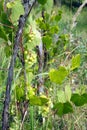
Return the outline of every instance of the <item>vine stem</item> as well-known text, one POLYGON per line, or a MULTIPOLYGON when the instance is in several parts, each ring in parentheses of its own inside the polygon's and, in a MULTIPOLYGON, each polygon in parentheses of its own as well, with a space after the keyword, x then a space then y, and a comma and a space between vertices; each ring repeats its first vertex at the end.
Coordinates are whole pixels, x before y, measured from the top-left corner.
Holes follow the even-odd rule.
POLYGON ((64 65, 66 63, 70 55, 78 48, 80 47, 78 46, 76 46, 67 56, 64 62, 64 65))
POLYGON ((20 130, 22 130, 23 125, 25 118, 27 114, 27 110, 26 110, 23 117, 22 123, 20 125, 20 130))
POLYGON ((0 25, 3 26, 13 29, 15 28, 12 26, 7 25, 0 22, 0 25))
POLYGON ((9 130, 9 107, 11 95, 10 94, 11 87, 13 78, 14 68, 15 63, 19 48, 21 37, 22 37, 23 29, 25 25, 27 18, 29 15, 32 9, 32 8, 34 5, 36 1, 37 0, 31 0, 34 2, 30 3, 32 1, 28 0, 23 0, 23 4, 25 12, 23 16, 22 14, 19 18, 18 29, 16 33, 16 36, 14 42, 13 52, 12 57, 10 63, 9 69, 8 70, 8 74, 6 88, 5 98, 3 110, 2 117, 2 130, 9 130))
POLYGON ((77 18, 80 14, 83 8, 87 3, 87 0, 84 0, 82 5, 79 7, 77 11, 73 17, 71 26, 71 30, 75 27, 77 23, 76 22, 77 18))

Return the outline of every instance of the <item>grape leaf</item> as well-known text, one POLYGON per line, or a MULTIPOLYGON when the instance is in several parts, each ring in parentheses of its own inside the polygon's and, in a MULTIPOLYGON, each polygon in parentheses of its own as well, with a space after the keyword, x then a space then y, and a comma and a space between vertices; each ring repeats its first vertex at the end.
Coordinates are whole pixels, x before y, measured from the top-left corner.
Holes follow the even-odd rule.
POLYGON ((33 95, 35 96, 30 97, 30 103, 31 105, 35 105, 42 106, 46 104, 49 100, 47 97, 39 96, 33 95))
POLYGON ((17 24, 17 22, 19 18, 20 15, 24 14, 24 9, 22 5, 21 0, 17 0, 17 2, 16 0, 14 6, 12 6, 11 15, 10 17, 13 24, 17 24))
POLYGON ((68 72, 65 67, 60 66, 58 70, 54 69, 50 70, 49 75, 51 81, 58 84, 61 84, 64 80, 68 74, 68 72))
POLYGON ((53 108, 53 110, 56 110, 56 114, 60 115, 58 116, 63 116, 65 114, 72 113, 73 112, 73 108, 71 104, 68 102, 62 103, 58 102, 60 103, 56 103, 53 108))
POLYGON ((71 93, 71 89, 69 85, 66 85, 65 88, 65 92, 66 100, 69 101, 70 101, 72 92, 71 93))
POLYGON ((39 3, 43 5, 48 1, 46 0, 38 0, 39 3))
POLYGON ((0 28, 0 38, 4 39, 6 42, 8 40, 7 36, 3 28, 1 26, 0 28))
POLYGON ((72 102, 77 106, 82 106, 87 103, 87 94, 80 95, 76 93, 74 94, 72 94, 71 99, 72 102))
POLYGON ((72 70, 73 70, 79 67, 80 65, 81 58, 80 54, 78 54, 72 58, 71 69, 72 70))

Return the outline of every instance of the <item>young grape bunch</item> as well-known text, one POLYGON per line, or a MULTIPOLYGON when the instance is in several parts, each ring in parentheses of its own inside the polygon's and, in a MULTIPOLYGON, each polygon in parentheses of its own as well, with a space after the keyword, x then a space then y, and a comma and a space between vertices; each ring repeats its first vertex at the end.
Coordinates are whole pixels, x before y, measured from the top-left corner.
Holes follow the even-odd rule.
POLYGON ((24 53, 25 59, 25 63, 29 66, 27 67, 32 67, 32 64, 33 66, 36 62, 37 58, 35 52, 30 50, 25 50, 24 53))

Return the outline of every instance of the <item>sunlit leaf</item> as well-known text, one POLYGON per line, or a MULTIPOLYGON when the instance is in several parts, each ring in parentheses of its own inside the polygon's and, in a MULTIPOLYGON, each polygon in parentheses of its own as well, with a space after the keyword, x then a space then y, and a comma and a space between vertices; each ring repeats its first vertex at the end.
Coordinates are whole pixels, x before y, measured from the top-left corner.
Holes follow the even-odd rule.
POLYGON ((19 18, 20 15, 24 14, 24 9, 22 5, 21 0, 17 0, 16 2, 15 0, 15 5, 12 7, 11 12, 11 16, 10 17, 13 24, 17 24, 17 22, 19 18))
POLYGON ((35 91, 33 87, 29 86, 28 93, 27 95, 28 99, 34 96, 35 95, 35 91))
POLYGON ((15 4, 15 2, 11 1, 13 2, 9 2, 6 4, 7 8, 12 8, 15 4))
POLYGON ((59 29, 57 25, 55 26, 50 27, 50 31, 52 35, 53 34, 58 33, 59 29))
POLYGON ((59 102, 64 103, 66 102, 66 99, 64 91, 61 90, 57 92, 58 100, 59 102))
POLYGON ((61 84, 64 80, 68 74, 68 72, 65 67, 60 66, 58 70, 52 69, 51 71, 50 69, 49 76, 51 81, 58 84, 61 84))
POLYGON ((80 54, 78 54, 72 58, 71 69, 72 70, 73 70, 79 67, 80 65, 81 58, 80 54))
POLYGON ((69 101, 70 101, 72 92, 71 93, 71 89, 69 85, 66 85, 65 88, 65 92, 66 100, 69 101))
POLYGON ((49 100, 47 97, 39 96, 35 96, 35 95, 31 97, 30 98, 30 103, 31 105, 35 105, 42 106, 46 104, 49 100))

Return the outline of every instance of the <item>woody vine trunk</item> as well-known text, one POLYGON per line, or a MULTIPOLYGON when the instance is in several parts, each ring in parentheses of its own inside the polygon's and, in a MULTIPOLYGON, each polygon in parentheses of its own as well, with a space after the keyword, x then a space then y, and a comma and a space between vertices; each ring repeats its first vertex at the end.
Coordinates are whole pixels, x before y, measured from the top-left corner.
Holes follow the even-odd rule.
POLYGON ((16 33, 15 39, 14 42, 15 40, 14 44, 12 57, 10 63, 9 69, 8 70, 8 74, 6 88, 5 98, 3 111, 2 118, 2 130, 8 130, 9 128, 9 111, 10 97, 11 97, 10 92, 13 78, 14 68, 15 63, 19 48, 21 37, 22 37, 23 29, 25 25, 27 18, 31 11, 33 6, 34 6, 34 5, 36 1, 37 0, 32 0, 32 2, 29 0, 23 0, 24 11, 25 11, 23 16, 22 14, 19 18, 18 29, 16 33))

